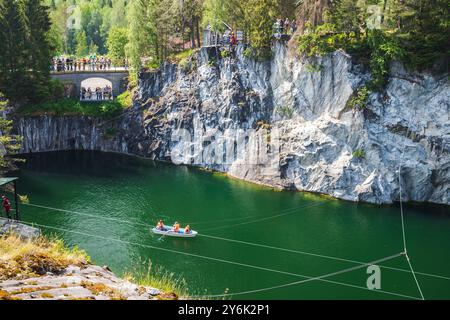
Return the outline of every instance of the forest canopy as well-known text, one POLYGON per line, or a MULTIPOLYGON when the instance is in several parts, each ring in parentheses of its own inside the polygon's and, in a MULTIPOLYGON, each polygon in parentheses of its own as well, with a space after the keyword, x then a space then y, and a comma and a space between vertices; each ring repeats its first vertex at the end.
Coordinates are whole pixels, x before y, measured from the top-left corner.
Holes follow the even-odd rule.
POLYGON ((343 49, 369 66, 373 76, 372 87, 378 89, 384 85, 391 60, 400 60, 413 69, 448 69, 450 50, 450 8, 448 0, 0 0, 0 71, 0 89, 12 102, 25 96, 32 100, 44 100, 57 87, 48 80, 51 57, 63 55, 82 57, 92 54, 107 55, 117 63, 126 58, 131 64, 134 76, 141 67, 156 67, 171 55, 202 46, 203 30, 207 25, 221 32, 226 26, 244 32, 246 42, 253 57, 265 59, 270 56, 273 34, 273 25, 276 19, 289 19, 297 24, 297 30, 288 44, 300 55, 311 57, 323 55, 338 49, 343 49), (19 88, 14 83, 23 83, 19 88))

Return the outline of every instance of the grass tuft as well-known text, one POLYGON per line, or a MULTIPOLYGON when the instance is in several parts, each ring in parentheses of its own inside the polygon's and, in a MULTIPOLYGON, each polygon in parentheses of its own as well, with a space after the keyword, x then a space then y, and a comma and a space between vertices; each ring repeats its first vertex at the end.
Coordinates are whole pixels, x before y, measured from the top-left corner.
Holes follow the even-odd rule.
POLYGON ((80 250, 76 247, 70 248, 65 247, 62 240, 55 238, 50 239, 42 236, 32 240, 23 240, 18 235, 11 234, 0 236, 0 280, 15 279, 24 279, 44 275, 48 272, 57 273, 62 271, 70 265, 84 266, 88 264, 90 259, 84 250, 80 250))
POLYGON ((150 260, 146 269, 135 270, 131 273, 126 273, 123 278, 142 286, 157 288, 166 293, 162 293, 159 297, 161 299, 177 300, 179 297, 185 299, 189 297, 188 286, 184 278, 178 276, 174 273, 167 270, 160 266, 153 266, 150 260))

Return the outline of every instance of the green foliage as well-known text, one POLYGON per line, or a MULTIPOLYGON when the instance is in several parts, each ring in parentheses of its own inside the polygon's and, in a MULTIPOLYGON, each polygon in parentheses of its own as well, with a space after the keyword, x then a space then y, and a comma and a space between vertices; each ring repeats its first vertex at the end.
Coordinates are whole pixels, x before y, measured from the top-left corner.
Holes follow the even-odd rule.
POLYGON ((244 49, 243 52, 243 56, 247 58, 252 58, 254 56, 253 51, 251 47, 248 47, 244 49))
POLYGON ((19 109, 19 114, 26 116, 52 115, 57 116, 88 116, 106 118, 112 118, 119 115, 124 110, 124 105, 117 100, 112 101, 90 102, 81 102, 77 99, 71 98, 55 101, 51 101, 39 104, 33 104, 27 105, 19 109))
POLYGON ((132 96, 132 92, 129 92, 128 90, 117 96, 116 100, 120 105, 123 109, 125 109, 131 107, 133 103, 132 96))
POLYGON ((210 58, 208 61, 208 66, 211 67, 215 67, 217 64, 217 60, 214 58, 210 58))
POLYGON ((370 85, 371 89, 376 90, 383 88, 387 79, 390 64, 394 60, 400 60, 404 57, 405 53, 403 49, 399 44, 396 38, 388 35, 379 30, 370 30, 367 39, 371 53, 370 62, 370 67, 372 79, 369 85, 370 85))
POLYGON ((143 67, 146 69, 155 70, 159 69, 161 65, 162 64, 158 61, 153 59, 146 62, 143 67))
POLYGON ((350 108, 354 109, 361 110, 366 108, 369 96, 371 92, 370 91, 365 85, 364 87, 360 88, 353 97, 349 99, 347 106, 350 108))
POLYGON ((276 0, 247 0, 244 9, 246 23, 248 26, 247 31, 249 42, 252 47, 255 58, 262 60, 269 58, 271 54, 271 46, 273 31, 273 24, 278 15, 278 4, 276 0))
POLYGON ((114 26, 110 29, 107 40, 108 55, 112 60, 113 64, 120 64, 125 57, 126 57, 125 52, 125 48, 128 42, 128 33, 127 28, 114 26))
POLYGON ((341 33, 337 31, 336 25, 329 23, 324 23, 312 29, 308 23, 307 26, 307 32, 298 37, 298 49, 299 53, 307 57, 322 56, 339 49, 344 49, 348 51, 355 52, 360 51, 363 46, 364 40, 365 39, 362 35, 358 35, 352 31, 348 33, 341 33))
POLYGON ((52 53, 49 41, 50 21, 47 11, 47 7, 43 6, 39 0, 24 0, 20 1, 12 0, 2 0, 0 6, 0 89, 14 105, 20 101, 38 101, 44 99, 46 95, 45 89, 48 83, 49 77, 50 58, 52 53))
POLYGON ((139 285, 144 286, 148 286, 159 289, 167 293, 175 293, 178 297, 185 298, 189 298, 188 285, 185 279, 171 272, 160 266, 153 265, 151 261, 140 261, 138 265, 130 272, 125 273, 123 276, 126 280, 137 283, 139 285))
POLYGON ((89 53, 89 49, 87 45, 87 37, 85 32, 83 31, 81 31, 77 33, 76 38, 76 55, 79 57, 83 57, 88 55, 89 53))
POLYGON ((323 68, 323 65, 320 64, 310 63, 305 66, 306 71, 312 73, 316 72, 320 72, 323 68))
POLYGON ((112 28, 122 28, 127 26, 126 11, 128 7, 128 0, 110 0, 106 1, 100 0, 91 0, 93 1, 79 0, 60 1, 46 1, 50 7, 50 15, 52 23, 52 38, 56 41, 55 45, 59 48, 55 53, 76 54, 76 44, 88 48, 92 45, 92 48, 97 48, 97 52, 103 55, 107 53, 107 39, 112 28), (84 43, 77 41, 77 34, 84 33, 86 37, 84 43))
POLYGON ((231 26, 236 27, 242 27, 246 24, 245 15, 245 8, 248 4, 244 1, 238 0, 204 0, 203 7, 202 24, 205 28, 208 24, 215 30, 221 32, 225 30, 224 22, 231 26))
MULTIPOLYGON (((0 146, 1 150, 0 155, 0 175, 15 168, 15 163, 21 161, 21 160, 12 156, 20 150, 21 146, 22 137, 17 135, 11 134, 13 122, 12 120, 5 119, 4 117, 0 117, 0 146)), ((0 92, 0 113, 3 113, 8 104, 8 102, 4 96, 0 92)))
POLYGON ((294 109, 290 106, 281 106, 276 108, 276 112, 282 117, 285 118, 290 119, 293 117, 294 113, 294 109))
POLYGON ((220 53, 221 57, 225 59, 226 58, 230 57, 231 56, 230 51, 226 50, 222 50, 220 53))
POLYGON ((325 55, 341 48, 363 62, 367 61, 371 71, 372 79, 368 85, 371 90, 380 90, 385 86, 391 62, 395 60, 401 61, 411 68, 416 69, 432 68, 437 61, 441 66, 450 61, 450 42, 448 38, 450 31, 450 11, 448 5, 448 0, 423 1, 419 0, 383 0, 363 1, 341 0, 326 3, 319 7, 314 1, 307 0, 302 2, 300 14, 306 23, 302 27, 302 32, 298 37, 298 52, 308 57, 325 55), (369 5, 378 5, 382 16, 372 16, 369 5))
POLYGON ((181 1, 173 0, 137 0, 131 3, 131 7, 128 13, 128 44, 126 50, 127 56, 129 57, 133 70, 132 77, 136 77, 137 73, 142 66, 144 60, 150 60, 154 65, 159 64, 166 59, 170 59, 172 54, 185 51, 187 43, 191 49, 201 46, 200 42, 201 32, 199 24, 201 19, 202 9, 202 0, 185 0, 181 1))
POLYGON ((187 49, 180 52, 176 53, 170 55, 167 60, 171 61, 173 63, 181 63, 184 61, 186 61, 190 59, 197 50, 195 49, 187 49))
POLYGON ((361 159, 365 158, 365 151, 362 149, 358 149, 354 151, 352 155, 356 158, 361 159))

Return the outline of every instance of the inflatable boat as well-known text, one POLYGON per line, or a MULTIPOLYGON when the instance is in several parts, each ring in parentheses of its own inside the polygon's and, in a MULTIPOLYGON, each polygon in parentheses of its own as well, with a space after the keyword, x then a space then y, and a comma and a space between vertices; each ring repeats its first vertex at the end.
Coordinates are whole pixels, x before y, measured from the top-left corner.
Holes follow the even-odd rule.
POLYGON ((181 229, 177 232, 173 231, 173 229, 171 228, 158 229, 155 227, 150 230, 154 233, 154 234, 171 237, 190 238, 197 236, 198 232, 193 230, 192 229, 189 233, 185 233, 183 229, 181 229))

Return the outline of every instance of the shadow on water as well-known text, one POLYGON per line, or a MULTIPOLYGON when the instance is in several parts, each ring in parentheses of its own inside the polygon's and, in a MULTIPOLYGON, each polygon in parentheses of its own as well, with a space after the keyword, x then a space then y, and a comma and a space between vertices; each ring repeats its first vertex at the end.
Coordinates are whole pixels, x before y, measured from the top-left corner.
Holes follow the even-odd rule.
POLYGON ((75 175, 87 175, 101 177, 110 177, 115 175, 118 171, 131 174, 136 173, 143 167, 153 167, 167 165, 163 163, 158 163, 149 159, 145 159, 121 154, 115 154, 111 157, 111 153, 96 151, 60 151, 56 152, 47 152, 28 154, 23 154, 18 157, 26 160, 20 167, 20 169, 43 173, 53 173, 75 175))

